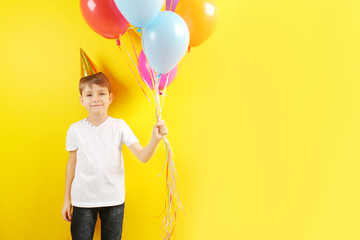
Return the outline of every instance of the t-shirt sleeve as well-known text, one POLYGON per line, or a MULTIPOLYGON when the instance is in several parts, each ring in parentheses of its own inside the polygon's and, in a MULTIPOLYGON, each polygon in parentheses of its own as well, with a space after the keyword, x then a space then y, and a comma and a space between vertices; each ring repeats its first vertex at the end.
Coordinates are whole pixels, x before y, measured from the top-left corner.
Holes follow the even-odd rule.
POLYGON ((122 133, 123 138, 122 139, 124 144, 128 147, 134 143, 139 141, 130 128, 125 121, 122 121, 121 127, 122 133))
POLYGON ((76 139, 74 138, 74 134, 72 126, 70 126, 67 132, 66 141, 66 151, 73 151, 78 149, 78 147, 76 143, 76 139))

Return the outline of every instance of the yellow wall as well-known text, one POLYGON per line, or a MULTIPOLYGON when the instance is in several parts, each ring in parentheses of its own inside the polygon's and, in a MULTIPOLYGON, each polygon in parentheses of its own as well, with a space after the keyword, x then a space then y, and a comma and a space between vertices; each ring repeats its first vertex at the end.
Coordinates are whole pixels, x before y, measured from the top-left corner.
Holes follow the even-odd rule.
MULTIPOLYGON (((170 132, 168 137, 174 150, 176 166, 180 178, 181 198, 185 210, 180 216, 177 227, 177 239, 316 240, 360 239, 360 189, 360 123, 359 93, 360 89, 360 2, 355 0, 311 0, 293 1, 285 0, 219 1, 220 19, 216 32, 208 41, 191 51, 182 61, 178 77, 169 88, 163 115, 170 132)), ((115 101, 110 108, 110 116, 126 119, 144 146, 149 139, 155 119, 154 114, 132 75, 114 41, 103 38, 90 29, 81 16, 78 1, 2 1, 0 9, 1 126, 0 207, 0 240, 25 239, 70 239, 70 224, 64 221, 61 215, 64 193, 65 169, 68 154, 65 150, 66 129, 72 123, 86 117, 86 110, 79 104, 77 88, 80 71, 79 47, 83 48, 100 69, 111 78, 115 91, 115 101)), ((127 192, 123 239, 160 239, 160 224, 163 219, 154 217, 162 211, 164 200, 164 178, 158 178, 164 159, 162 144, 149 164, 140 164, 125 147, 126 188, 127 192)), ((100 239, 99 223, 96 228, 95 239, 100 239)))

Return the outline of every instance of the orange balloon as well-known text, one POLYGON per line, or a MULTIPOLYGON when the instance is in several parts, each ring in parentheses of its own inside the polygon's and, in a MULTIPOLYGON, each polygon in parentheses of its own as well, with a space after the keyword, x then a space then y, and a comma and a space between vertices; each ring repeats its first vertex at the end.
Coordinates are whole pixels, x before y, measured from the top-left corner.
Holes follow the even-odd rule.
POLYGON ((209 38, 215 29, 217 24, 218 18, 218 12, 217 7, 214 0, 180 0, 174 11, 184 19, 188 26, 190 34, 190 41, 189 46, 194 47, 199 45, 209 38))

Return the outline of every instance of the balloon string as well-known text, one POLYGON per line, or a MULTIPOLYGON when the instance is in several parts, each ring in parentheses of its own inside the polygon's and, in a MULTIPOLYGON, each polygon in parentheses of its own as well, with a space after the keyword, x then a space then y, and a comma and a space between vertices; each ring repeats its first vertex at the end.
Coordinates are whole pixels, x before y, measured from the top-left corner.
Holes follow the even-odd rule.
POLYGON ((165 95, 167 87, 170 74, 170 71, 167 75, 166 81, 164 89, 162 93, 163 94, 162 99, 162 104, 161 111, 162 111, 164 107, 165 95))
POLYGON ((152 71, 151 71, 153 78, 152 78, 154 82, 155 85, 153 85, 154 87, 155 93, 155 97, 156 113, 157 121, 160 121, 161 117, 161 113, 159 91, 159 78, 154 75, 156 74, 152 71))
POLYGON ((175 12, 175 9, 177 5, 177 3, 174 3, 174 0, 171 0, 170 2, 167 0, 166 3, 166 10, 169 11, 175 12))
POLYGON ((139 62, 138 59, 138 55, 135 49, 133 41, 131 37, 131 35, 132 34, 128 33, 129 37, 130 40, 133 48, 133 50, 135 54, 137 61, 138 62, 139 62))
MULTIPOLYGON (((166 136, 164 138, 164 144, 166 152, 166 183, 167 201, 165 207, 166 210, 164 219, 161 227, 164 231, 163 240, 169 240, 173 235, 175 230, 177 217, 177 212, 178 208, 182 209, 182 205, 179 199, 179 195, 177 192, 176 180, 178 177, 175 168, 173 153, 172 149, 168 140, 166 136)), ((154 87, 155 93, 156 117, 157 121, 161 121, 161 114, 162 110, 161 106, 161 102, 159 94, 159 79, 152 71, 152 78, 156 87, 154 87)))
POLYGON ((164 240, 169 240, 174 234, 175 229, 176 225, 177 215, 177 210, 182 208, 182 205, 179 199, 179 197, 176 193, 177 190, 176 185, 176 179, 177 175, 173 159, 172 150, 167 138, 164 138, 164 142, 167 152, 166 167, 167 165, 166 172, 166 179, 167 193, 168 195, 166 207, 167 211, 161 227, 165 230, 163 237, 164 240))
MULTIPOLYGON (((140 71, 138 70, 137 65, 133 60, 129 52, 125 46, 126 45, 122 43, 123 48, 126 50, 127 54, 129 57, 135 68, 139 74, 142 79, 145 79, 140 71)), ((153 96, 155 98, 154 94, 152 92, 150 87, 146 81, 142 81, 144 82, 145 82, 145 83, 148 88, 148 89, 153 96)), ((135 77, 139 84, 140 84, 137 78, 135 77)), ((140 86, 141 88, 141 85, 140 86)))
MULTIPOLYGON (((130 59, 134 66, 137 71, 137 72, 143 80, 144 78, 142 74, 137 67, 137 63, 136 65, 132 58, 130 54, 125 45, 125 44, 122 43, 122 45, 130 59)), ((152 92, 150 87, 146 81, 142 81, 145 82, 145 83, 148 88, 148 89, 153 96, 154 97, 155 97, 153 93, 152 92)), ((137 77, 136 80, 138 80, 137 77)), ((138 82, 140 85, 139 81, 138 82)), ((141 88, 141 85, 140 86, 141 88)))
POLYGON ((157 122, 160 121, 161 117, 161 112, 159 115, 158 111, 159 109, 157 108, 159 99, 158 96, 158 90, 157 77, 155 75, 154 71, 150 68, 150 64, 148 62, 146 58, 147 65, 146 63, 146 65, 149 71, 152 83, 152 85, 154 89, 155 94, 154 97, 156 109, 156 111, 155 113, 157 117, 157 122))
MULTIPOLYGON (((165 135, 164 137, 164 148, 166 152, 166 159, 162 171, 163 171, 166 166, 166 194, 165 207, 163 212, 160 216, 164 213, 166 213, 161 226, 162 231, 162 238, 165 240, 170 240, 174 235, 176 225, 177 217, 177 213, 178 209, 182 209, 182 205, 179 199, 179 194, 176 182, 178 180, 178 176, 175 168, 173 152, 169 141, 165 135)), ((157 76, 154 70, 151 69, 149 64, 147 64, 148 69, 150 73, 152 83, 153 83, 155 95, 154 95, 146 81, 145 82, 154 98, 156 111, 156 120, 159 121, 161 120, 161 116, 162 110, 164 106, 165 92, 168 84, 169 74, 168 74, 162 98, 160 98, 159 86, 160 80, 157 76)), ((121 45, 127 53, 133 64, 136 65, 131 57, 123 43, 121 45)), ((140 83, 127 60, 126 61, 132 72, 138 82, 140 87, 142 88, 140 83)), ((137 67, 136 68, 142 78, 144 79, 143 76, 137 67)), ((143 89, 142 89, 149 102, 151 102, 143 89)), ((122 50, 119 45, 119 48, 123 54, 122 50)), ((135 48, 133 47, 135 53, 135 48)))
MULTIPOLYGON (((131 41, 132 46, 134 53, 136 57, 137 62, 139 62, 138 55, 135 48, 132 38, 130 33, 128 33, 130 41, 131 41)), ((144 81, 148 88, 151 93, 152 93, 151 89, 147 82, 143 76, 141 67, 139 71, 139 68, 138 71, 140 75, 140 76, 144 81)), ((150 73, 151 69, 149 69, 149 66, 151 65, 147 64, 146 65, 146 66, 150 73)), ((152 86, 154 86, 154 82, 152 82, 152 86)), ((147 60, 146 61, 147 63, 147 60)))
POLYGON ((179 1, 172 0, 171 7, 171 11, 175 12, 175 10, 179 1))
MULTIPOLYGON (((148 96, 142 87, 133 70, 128 62, 125 57, 124 57, 127 64, 135 78, 139 85, 141 89, 148 101, 151 106, 152 108, 153 106, 148 96)), ((121 48, 121 45, 118 46, 120 51, 124 56, 124 54, 121 48)))

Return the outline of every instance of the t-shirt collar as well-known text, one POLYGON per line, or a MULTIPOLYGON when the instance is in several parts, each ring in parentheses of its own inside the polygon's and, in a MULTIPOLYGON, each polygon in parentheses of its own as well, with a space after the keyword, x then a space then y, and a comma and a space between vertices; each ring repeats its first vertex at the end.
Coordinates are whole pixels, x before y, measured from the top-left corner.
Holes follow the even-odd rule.
POLYGON ((89 122, 87 118, 84 119, 85 124, 86 124, 91 127, 96 128, 102 126, 104 123, 105 125, 105 123, 110 117, 109 115, 108 118, 102 123, 98 126, 96 126, 89 122))

